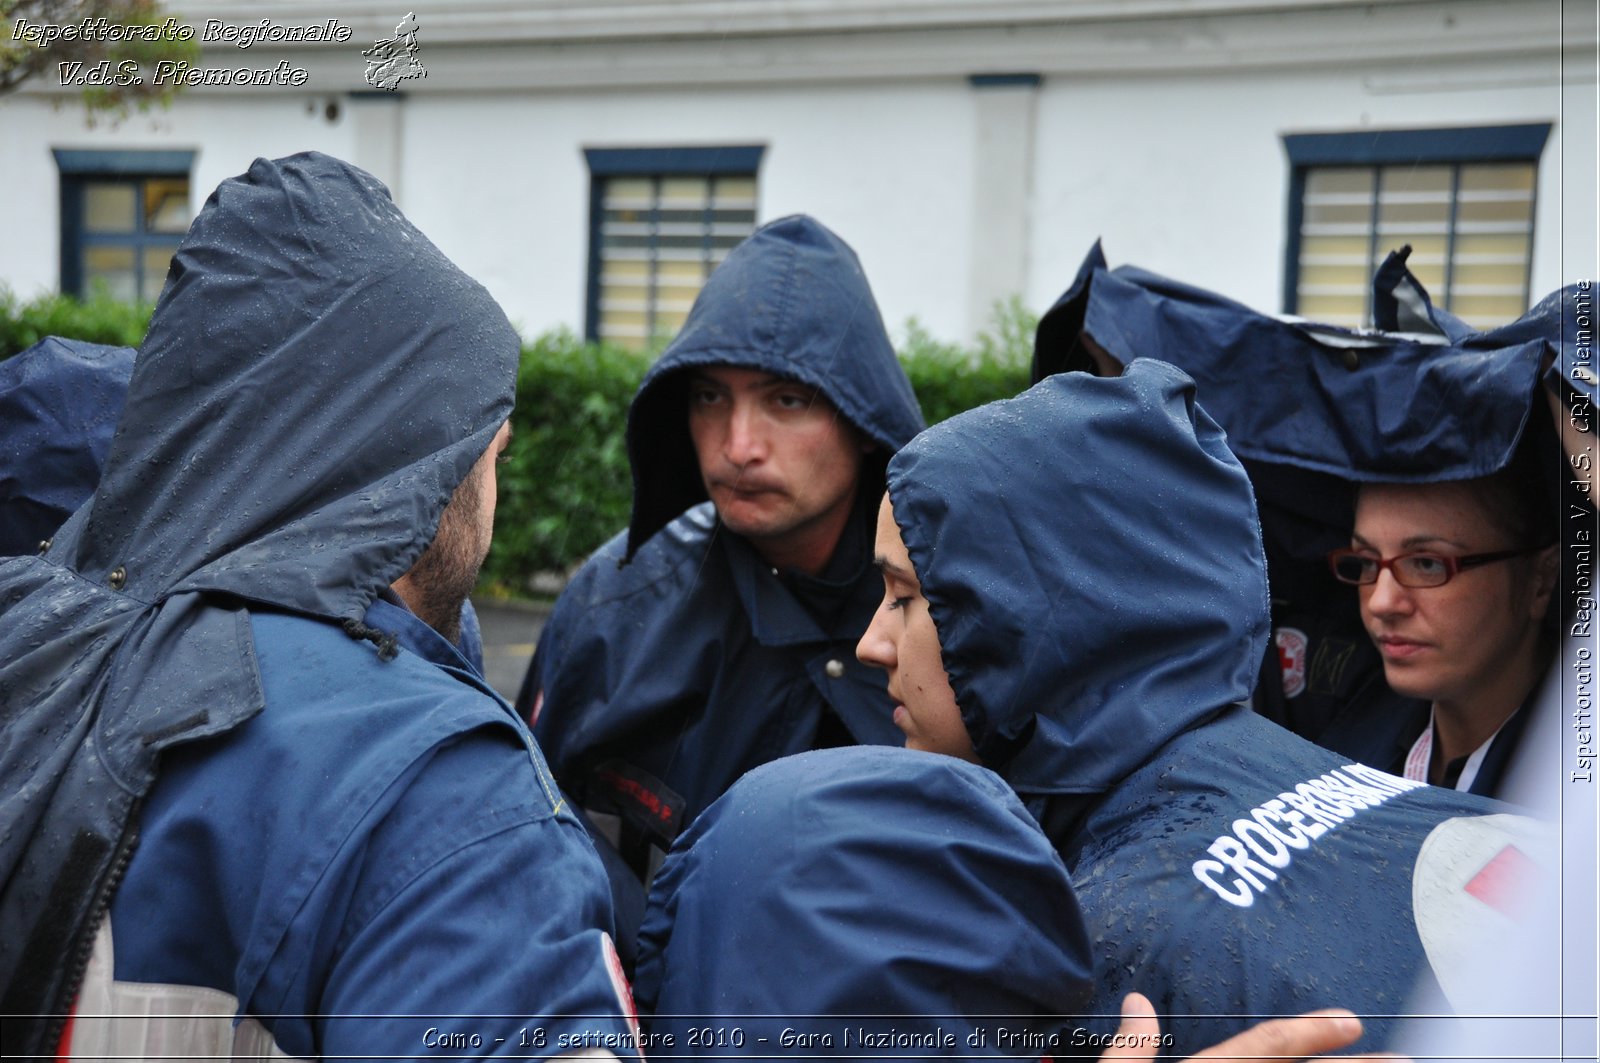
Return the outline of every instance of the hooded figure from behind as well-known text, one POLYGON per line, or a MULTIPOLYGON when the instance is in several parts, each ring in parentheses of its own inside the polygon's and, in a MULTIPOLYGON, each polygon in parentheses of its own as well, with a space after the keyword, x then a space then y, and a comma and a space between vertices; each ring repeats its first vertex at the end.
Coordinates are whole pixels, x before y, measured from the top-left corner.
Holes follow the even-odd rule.
POLYGON ((851 650, 878 596, 870 555, 871 521, 887 458, 923 426, 918 405, 891 346, 857 257, 841 239, 810 217, 795 216, 768 223, 732 251, 710 276, 682 329, 644 379, 630 409, 627 436, 635 490, 631 526, 598 550, 571 582, 545 627, 520 700, 563 788, 600 824, 642 881, 678 832, 747 770, 785 755, 826 746, 897 742, 882 679, 855 661, 851 650), (771 541, 733 531, 719 506, 754 510, 799 502, 820 482, 833 485, 848 516, 814 572, 789 568, 766 556, 771 541), (754 389, 756 419, 810 418, 830 447, 827 459, 773 430, 771 448, 758 458, 695 438, 691 409, 744 418, 745 384, 754 389), (739 480, 763 488, 744 496, 731 485, 739 480))
POLYGON ((95 489, 122 409, 135 356, 135 350, 57 337, 49 337, 0 363, 0 557, 34 554, 95 489))
MULTIPOLYGON (((495 302, 408 222, 369 173, 315 153, 254 165, 215 190, 179 248, 129 383, 126 403, 97 488, 41 555, 0 562, 0 987, 8 1019, 5 1052, 138 1058, 157 1048, 183 1056, 413 1054, 426 1021, 356 1017, 491 1012, 520 1016, 588 1014, 573 1027, 624 1035, 628 1028, 606 961, 609 914, 601 868, 516 718, 449 643, 389 590, 404 577, 417 581, 464 489, 492 490, 492 447, 509 415, 520 342, 495 302), (538 868, 537 890, 519 876, 538 868)), ((448 536, 474 566, 487 546, 489 499, 480 495, 448 536)))
MULTIPOLYGON (((125 402, 136 351, 130 347, 117 347, 51 335, 0 364, 0 500, 0 557, 39 553, 66 519, 94 494, 125 402)), ((479 673, 483 673, 482 630, 470 599, 462 603, 457 648, 479 673)))
POLYGON ((1195 402, 1194 382, 1171 365, 1138 359, 1119 378, 1056 374, 1019 397, 962 414, 923 433, 891 461, 877 545, 889 590, 860 647, 862 659, 885 668, 916 747, 975 758, 1004 777, 1038 819, 1070 870, 1095 953, 1095 1014, 1114 1015, 1126 991, 1146 992, 1183 1055, 1222 1039, 1256 1017, 1341 1005, 1367 1018, 1365 1048, 1383 1045, 1420 972, 1448 968, 1451 944, 1495 921, 1479 872, 1494 860, 1520 874, 1541 859, 1531 823, 1486 799, 1426 787, 1350 763, 1259 718, 1245 705, 1267 636, 1268 607, 1261 539, 1249 482, 1217 425, 1195 402), (913 671, 906 631, 931 617, 943 674, 913 671), (926 742, 936 716, 950 716, 965 744, 926 742), (914 583, 893 574, 898 549, 914 583))
POLYGON ((900 749, 868 747, 817 751, 778 760, 746 775, 687 830, 655 881, 643 930, 637 991, 649 1035, 662 1053, 783 1059, 799 1054, 851 1058, 1072 1054, 1072 1025, 1091 997, 1090 956, 1066 871, 1037 826, 1002 781, 984 769, 949 758, 900 749))

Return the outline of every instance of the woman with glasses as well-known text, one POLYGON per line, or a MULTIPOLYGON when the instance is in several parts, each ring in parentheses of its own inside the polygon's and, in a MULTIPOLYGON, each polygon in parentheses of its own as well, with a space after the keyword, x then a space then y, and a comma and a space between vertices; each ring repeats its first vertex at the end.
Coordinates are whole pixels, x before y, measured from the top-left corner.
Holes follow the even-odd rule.
POLYGON ((1534 458, 1525 452, 1498 473, 1482 479, 1422 484, 1365 484, 1359 491, 1351 547, 1329 554, 1334 576, 1357 587, 1362 622, 1381 655, 1388 685, 1401 694, 1431 702, 1431 714, 1420 734, 1407 734, 1396 763, 1375 765, 1416 780, 1493 796, 1526 720, 1518 711, 1531 697, 1547 667, 1554 645, 1554 627, 1546 622, 1559 577, 1556 519, 1534 458))

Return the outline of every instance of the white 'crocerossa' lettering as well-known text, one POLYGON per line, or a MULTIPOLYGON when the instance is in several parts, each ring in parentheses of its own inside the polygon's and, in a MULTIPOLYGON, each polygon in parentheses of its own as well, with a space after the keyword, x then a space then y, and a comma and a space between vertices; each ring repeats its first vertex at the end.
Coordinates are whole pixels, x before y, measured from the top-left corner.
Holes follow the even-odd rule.
POLYGON ((1396 777, 1362 765, 1352 764, 1300 784, 1251 810, 1246 816, 1233 820, 1230 833, 1218 837, 1207 849, 1207 856, 1193 863, 1194 877, 1223 900, 1240 907, 1249 907, 1291 864, 1295 852, 1309 849, 1317 839, 1358 813, 1381 804, 1394 796, 1426 784, 1396 777))

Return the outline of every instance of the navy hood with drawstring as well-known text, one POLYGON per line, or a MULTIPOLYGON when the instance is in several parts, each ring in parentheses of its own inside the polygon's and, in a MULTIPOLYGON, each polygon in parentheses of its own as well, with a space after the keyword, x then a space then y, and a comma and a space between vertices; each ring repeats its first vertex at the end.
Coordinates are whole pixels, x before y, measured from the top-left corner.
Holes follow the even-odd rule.
POLYGON ((1095 793, 1111 786, 1169 738, 1249 694, 1267 636, 1268 605, 1261 541, 1250 484, 1219 427, 1196 403, 1193 382, 1168 364, 1141 360, 1115 380, 1080 374, 1056 375, 1015 399, 990 404, 930 428, 889 463, 888 494, 940 636, 945 667, 979 755, 1023 794, 1095 793))
POLYGON ((871 565, 872 524, 888 457, 924 426, 915 396, 891 344, 858 257, 842 239, 812 217, 792 215, 761 226, 713 270, 680 332, 645 376, 629 410, 627 437, 635 493, 630 527, 596 550, 571 580, 546 624, 516 706, 527 715, 558 779, 580 808, 623 821, 615 833, 641 881, 681 829, 749 769, 786 755, 829 745, 900 742, 881 673, 858 662, 852 651, 881 595, 881 581, 871 565), (816 389, 858 437, 873 444, 862 460, 853 510, 824 568, 818 573, 778 572, 746 538, 726 531, 707 497, 689 429, 689 388, 694 370, 714 366, 757 370, 816 389))
MULTIPOLYGON (((391 634, 365 626, 369 606, 429 545, 446 503, 510 412, 520 340, 494 301, 402 216, 379 181, 353 166, 315 153, 256 163, 212 193, 179 247, 128 384, 126 404, 94 493, 59 530, 45 555, 0 561, 0 921, 0 985, 7 1014, 59 1017, 71 1002, 93 932, 109 905, 136 838, 137 808, 154 783, 162 756, 184 744, 229 733, 262 710, 262 681, 247 608, 258 606, 344 624, 355 635, 391 644, 391 634)), ((49 1050, 56 1029, 43 1021, 20 1031, 8 1023, 7 1044, 49 1050)))

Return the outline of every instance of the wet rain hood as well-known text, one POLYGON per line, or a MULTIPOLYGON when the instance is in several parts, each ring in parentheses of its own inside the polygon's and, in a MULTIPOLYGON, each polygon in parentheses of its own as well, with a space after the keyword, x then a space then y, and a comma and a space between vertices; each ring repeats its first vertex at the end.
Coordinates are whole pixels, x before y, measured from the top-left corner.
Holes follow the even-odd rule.
POLYGON ((97 918, 140 797, 154 778, 161 749, 231 729, 260 710, 262 699, 245 604, 254 603, 333 620, 359 620, 382 589, 407 570, 429 541, 448 498, 510 412, 519 340, 497 305, 402 216, 379 181, 353 166, 313 153, 276 161, 260 160, 213 192, 179 248, 138 358, 99 488, 57 534, 48 555, 0 562, 0 780, 0 922, 28 933, 7 933, 0 947, 0 980, 8 1013, 35 1013, 60 1008, 75 976, 69 957, 97 918))
POLYGON ((1145 359, 1114 380, 1077 373, 1053 375, 1016 399, 989 404, 928 429, 890 462, 887 484, 895 515, 939 633, 945 667, 979 754, 1023 794, 1098 793, 1110 787, 1174 735, 1249 695, 1265 644, 1269 611, 1261 539, 1250 485, 1216 423, 1195 404, 1193 381, 1172 366, 1145 359))
POLYGON ((627 554, 630 559, 663 525, 706 497, 687 425, 684 371, 701 366, 722 365, 759 370, 801 382, 822 392, 850 423, 880 447, 879 463, 924 427, 916 398, 893 350, 858 258, 843 240, 809 216, 797 215, 769 222, 732 251, 710 275, 682 329, 647 374, 630 408, 627 437, 635 491, 627 554))

